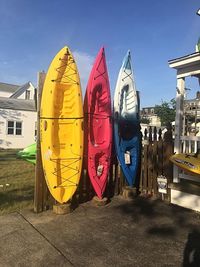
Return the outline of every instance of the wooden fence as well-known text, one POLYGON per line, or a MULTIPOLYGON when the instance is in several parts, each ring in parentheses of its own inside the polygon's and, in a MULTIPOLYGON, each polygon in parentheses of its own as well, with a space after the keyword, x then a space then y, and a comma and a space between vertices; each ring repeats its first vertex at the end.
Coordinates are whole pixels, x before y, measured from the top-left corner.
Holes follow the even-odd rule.
MULTIPOLYGON (((152 132, 151 127, 149 130, 149 134, 146 129, 143 141, 143 146, 141 158, 141 163, 140 186, 140 190, 141 194, 145 194, 158 197, 160 195, 158 191, 157 181, 157 177, 161 175, 166 176, 168 183, 171 183, 173 179, 173 164, 168 160, 173 153, 174 147, 172 136, 172 130, 169 125, 167 131, 163 137, 160 129, 157 133, 157 130, 155 126, 152 132)), ((166 201, 170 199, 169 190, 165 196, 166 201)))
MULTIPOLYGON (((160 137, 159 140, 152 140, 150 136, 150 141, 147 139, 143 140, 143 143, 141 157, 141 167, 138 174, 137 187, 139 194, 148 196, 161 197, 158 191, 157 180, 158 175, 164 175, 167 179, 169 183, 172 182, 173 171, 171 161, 170 163, 169 158, 173 153, 173 140, 167 140, 160 137)), ((34 208, 36 212, 40 212, 45 210, 52 206, 55 202, 51 196, 46 185, 42 171, 42 166, 38 165, 42 163, 39 161, 36 168, 37 172, 39 171, 40 178, 36 178, 36 188, 35 193, 34 208)), ((115 156, 112 159, 111 167, 109 174, 107 187, 105 192, 105 196, 109 198, 109 199, 116 195, 122 194, 124 188, 127 184, 118 162, 115 156)), ((86 166, 83 166, 80 182, 77 190, 73 197, 72 202, 75 205, 91 200, 95 194, 91 185, 88 174, 86 166)), ((165 200, 169 200, 169 191, 165 196, 165 200)))
MULTIPOLYGON (((159 196, 157 184, 157 175, 165 175, 169 182, 172 182, 172 165, 169 160, 169 156, 173 154, 173 144, 171 127, 169 127, 163 138, 160 129, 158 133, 156 128, 152 129, 151 126, 148 131, 146 129, 142 141, 142 145, 140 165, 136 184, 138 193, 145 195, 158 197, 159 196)), ((34 207, 35 212, 40 212, 46 210, 55 203, 48 190, 45 180, 42 167, 40 147, 40 141, 38 137, 37 146, 37 158, 35 182, 34 207)), ((105 195, 106 197, 111 198, 115 195, 122 194, 124 188, 127 184, 119 164, 115 155, 114 146, 113 147, 112 160, 105 195)), ((72 202, 75 205, 91 200, 94 196, 94 192, 88 176, 88 172, 84 163, 83 165, 80 182, 77 190, 73 197, 72 202)), ((44 73, 40 73, 38 79, 38 108, 40 105, 40 97, 45 75, 44 73)), ((165 199, 170 198, 168 193, 165 199)), ((40 112, 38 109, 38 121, 40 112)), ((40 126, 38 122, 38 132, 40 126)))

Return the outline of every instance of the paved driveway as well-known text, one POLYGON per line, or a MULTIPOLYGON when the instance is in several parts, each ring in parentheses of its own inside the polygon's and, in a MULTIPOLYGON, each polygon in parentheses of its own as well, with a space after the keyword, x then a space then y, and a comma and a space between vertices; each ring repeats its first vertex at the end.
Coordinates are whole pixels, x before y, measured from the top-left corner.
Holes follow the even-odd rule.
POLYGON ((14 213, 0 217, 0 266, 55 266, 114 267, 132 267, 181 266, 200 266, 200 214, 155 200, 140 198, 133 200, 124 200, 120 197, 115 197, 106 207, 95 207, 89 202, 81 205, 69 215, 56 215, 49 211, 39 214, 35 214, 31 211, 23 211, 20 213, 14 213))

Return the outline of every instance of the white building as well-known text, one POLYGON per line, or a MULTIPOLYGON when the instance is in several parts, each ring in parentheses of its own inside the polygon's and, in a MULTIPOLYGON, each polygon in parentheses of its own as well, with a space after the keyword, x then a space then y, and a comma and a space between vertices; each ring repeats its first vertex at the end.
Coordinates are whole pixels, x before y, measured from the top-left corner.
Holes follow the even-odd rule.
MULTIPOLYGON (((199 92, 196 98, 197 99, 185 100, 186 92, 185 84, 188 77, 196 77, 200 82, 200 52, 197 52, 178 58, 169 61, 169 67, 170 67, 176 70, 176 92, 176 108, 175 131, 174 152, 178 154, 181 153, 185 154, 192 153, 200 153, 198 152, 200 145, 200 136, 193 134, 188 135, 185 129, 185 115, 189 115, 195 117, 196 124, 199 118, 200 114, 199 92)), ((169 188, 171 189, 171 203, 179 205, 200 212, 200 179, 199 175, 192 175, 192 173, 188 173, 182 169, 174 165, 173 172, 173 183, 169 184, 169 188)))
POLYGON ((143 107, 140 113, 140 117, 146 119, 150 120, 149 121, 149 126, 157 127, 161 127, 161 121, 157 114, 155 112, 155 107, 145 107, 144 109, 143 107))
POLYGON ((36 129, 37 114, 35 104, 35 89, 31 82, 21 85, 23 86, 1 83, 0 84, 0 147, 5 149, 10 148, 23 148, 33 143, 34 143, 37 132, 36 133, 36 129))

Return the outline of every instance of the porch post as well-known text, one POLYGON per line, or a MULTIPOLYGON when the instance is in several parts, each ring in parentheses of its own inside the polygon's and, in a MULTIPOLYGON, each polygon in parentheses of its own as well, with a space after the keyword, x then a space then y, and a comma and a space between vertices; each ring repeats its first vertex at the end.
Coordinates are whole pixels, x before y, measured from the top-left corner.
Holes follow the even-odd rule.
MULTIPOLYGON (((174 151, 176 153, 180 153, 182 152, 181 147, 181 141, 180 139, 183 134, 183 104, 185 92, 185 78, 177 78, 177 84, 176 103, 176 109, 175 128, 175 132, 174 151)), ((178 183, 180 180, 178 176, 178 169, 175 165, 173 171, 173 181, 174 183, 178 183)))

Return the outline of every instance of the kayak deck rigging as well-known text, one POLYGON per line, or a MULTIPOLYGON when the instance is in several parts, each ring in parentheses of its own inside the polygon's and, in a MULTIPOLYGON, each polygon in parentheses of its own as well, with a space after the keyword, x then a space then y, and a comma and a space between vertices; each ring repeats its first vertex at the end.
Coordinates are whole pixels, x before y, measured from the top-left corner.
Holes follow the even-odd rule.
POLYGON ((56 159, 50 158, 50 160, 54 163, 59 163, 59 168, 52 172, 53 175, 56 176, 56 179, 62 179, 62 182, 57 185, 53 187, 54 189, 60 187, 61 187, 67 188, 71 186, 75 186, 79 185, 71 180, 74 176, 75 176, 80 173, 80 172, 81 171, 76 168, 70 166, 80 161, 81 159, 81 157, 77 157, 79 158, 54 158, 56 159), (67 175, 67 171, 74 171, 74 174, 66 178, 65 177, 63 174, 67 175), (72 184, 70 185, 62 185, 67 182, 72 184), (66 162, 71 161, 70 163, 66 164, 64 164, 64 162, 68 163, 66 162), (60 173, 60 175, 57 174, 60 173))

